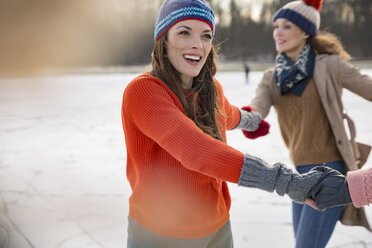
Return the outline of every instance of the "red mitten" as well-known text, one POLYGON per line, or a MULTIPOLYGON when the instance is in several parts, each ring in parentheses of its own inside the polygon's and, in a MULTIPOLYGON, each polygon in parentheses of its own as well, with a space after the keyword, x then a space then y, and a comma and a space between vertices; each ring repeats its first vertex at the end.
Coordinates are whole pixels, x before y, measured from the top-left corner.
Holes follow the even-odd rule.
POLYGON ((253 107, 249 106, 245 106, 240 109, 247 111, 248 112, 256 111, 255 110, 253 107))
MULTIPOLYGON (((269 133, 270 125, 269 123, 262 119, 260 124, 257 130, 255 131, 247 131, 243 129, 242 130, 244 136, 250 139, 255 139, 259 137, 267 135, 269 133)), ((240 109, 250 112, 255 111, 255 109, 250 106, 245 106, 240 109)))

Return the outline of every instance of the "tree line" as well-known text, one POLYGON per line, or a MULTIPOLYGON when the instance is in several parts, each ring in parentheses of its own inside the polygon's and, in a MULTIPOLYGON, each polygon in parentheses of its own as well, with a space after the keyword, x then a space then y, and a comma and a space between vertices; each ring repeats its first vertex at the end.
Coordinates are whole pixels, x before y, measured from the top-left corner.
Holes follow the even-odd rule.
MULTIPOLYGON (((236 0, 230 0, 229 9, 222 9, 222 4, 227 0, 208 0, 209 3, 215 12, 217 22, 216 27, 216 40, 220 47, 222 57, 227 60, 256 60, 261 61, 274 60, 276 53, 272 37, 272 18, 276 11, 291 0, 276 0, 263 2, 258 18, 254 17, 252 7, 248 4, 244 4, 236 0)), ((372 40, 372 1, 368 0, 325 0, 320 11, 321 19, 321 24, 320 29, 334 33, 339 37, 348 52, 356 59, 372 59, 372 46, 370 45, 372 40)), ((135 38, 135 42, 139 56, 134 58, 131 56, 123 57, 123 64, 139 63, 148 61, 149 55, 153 46, 153 42, 151 38, 153 34, 153 26, 155 22, 157 8, 160 2, 156 2, 152 9, 156 9, 155 14, 148 13, 147 16, 152 16, 152 21, 146 20, 150 24, 148 30, 148 34, 142 34, 142 38, 146 37, 151 41, 135 38)))
MULTIPOLYGON (((14 67, 44 67, 103 66, 144 64, 150 62, 151 52, 154 44, 153 33, 157 12, 163 0, 32 0, 1 0, 0 5, 0 32, 3 36, 0 40, 0 53, 3 57, 0 61, 0 70, 4 70, 14 67)), ((276 54, 272 38, 272 18, 277 9, 290 1, 286 0, 271 0, 263 1, 259 13, 255 12, 251 4, 235 0, 230 0, 226 9, 226 0, 208 0, 209 4, 214 9, 216 17, 216 42, 220 47, 222 57, 227 60, 247 60, 264 61, 273 60, 276 54)), ((356 59, 372 59, 372 53, 372 0, 325 0, 321 12, 321 30, 326 30, 335 34, 340 38, 348 52, 356 59)))

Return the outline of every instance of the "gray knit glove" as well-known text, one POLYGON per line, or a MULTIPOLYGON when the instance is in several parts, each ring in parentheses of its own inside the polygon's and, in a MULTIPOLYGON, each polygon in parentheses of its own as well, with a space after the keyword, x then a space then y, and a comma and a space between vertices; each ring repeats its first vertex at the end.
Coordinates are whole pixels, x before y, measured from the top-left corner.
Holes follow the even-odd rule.
POLYGON ((243 129, 249 131, 256 131, 258 128, 261 122, 261 117, 260 113, 256 112, 249 112, 244 110, 240 110, 239 109, 241 118, 239 123, 237 127, 235 128, 243 129))
POLYGON ((305 174, 300 174, 287 168, 284 164, 277 163, 272 166, 259 158, 246 154, 245 153, 244 162, 238 184, 239 186, 252 187, 264 190, 270 192, 276 191, 279 195, 289 194, 287 195, 294 201, 300 203, 304 203, 310 191, 313 187, 323 175, 323 171, 311 170, 305 174))

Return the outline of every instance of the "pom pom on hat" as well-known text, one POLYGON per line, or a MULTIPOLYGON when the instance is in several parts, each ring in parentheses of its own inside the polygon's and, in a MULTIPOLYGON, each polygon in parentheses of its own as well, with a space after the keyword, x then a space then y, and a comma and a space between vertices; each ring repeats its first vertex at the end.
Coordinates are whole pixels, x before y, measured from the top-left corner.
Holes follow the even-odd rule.
POLYGON ((209 6, 204 0, 165 0, 160 8, 155 26, 154 39, 156 42, 159 38, 159 37, 172 27, 172 26, 181 21, 191 19, 203 21, 207 23, 211 27, 214 37, 215 29, 215 18, 213 10, 209 6))
POLYGON ((322 5, 322 0, 297 0, 299 1, 294 1, 287 4, 277 11, 273 18, 273 22, 279 18, 284 18, 290 21, 295 24, 305 32, 311 36, 316 36, 318 32, 320 25, 320 15, 318 11, 322 5))
POLYGON ((318 12, 322 6, 322 0, 303 0, 306 5, 314 7, 318 12))

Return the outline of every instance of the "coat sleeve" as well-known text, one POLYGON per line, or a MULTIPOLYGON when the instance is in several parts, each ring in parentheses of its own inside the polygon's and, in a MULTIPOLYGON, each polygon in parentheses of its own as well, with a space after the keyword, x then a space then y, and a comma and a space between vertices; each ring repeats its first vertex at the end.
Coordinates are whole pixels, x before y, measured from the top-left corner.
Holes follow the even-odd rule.
POLYGON ((353 203, 356 207, 360 207, 364 205, 369 205, 369 203, 372 203, 372 168, 368 168, 370 169, 366 169, 354 171, 349 171, 347 175, 347 179, 349 188, 350 195, 353 203))
POLYGON ((339 79, 341 83, 343 88, 345 88, 369 101, 372 101, 372 78, 367 75, 365 75, 361 74, 359 69, 353 66, 353 65, 337 56, 339 64, 339 79))
POLYGON ((183 112, 182 107, 177 98, 169 89, 166 85, 159 80, 140 79, 135 82, 127 86, 123 96, 123 115, 131 121, 136 126, 138 130, 158 144, 185 167, 190 170, 226 181, 237 183, 240 175, 244 160, 244 154, 220 141, 213 138, 205 133, 189 118, 183 112))
POLYGON ((273 79, 274 74, 273 70, 270 70, 265 72, 263 77, 256 90, 256 93, 253 99, 250 104, 250 106, 254 108, 256 111, 260 113, 263 119, 266 118, 269 113, 270 109, 274 102, 273 99, 272 91, 271 90, 270 85, 273 79))

